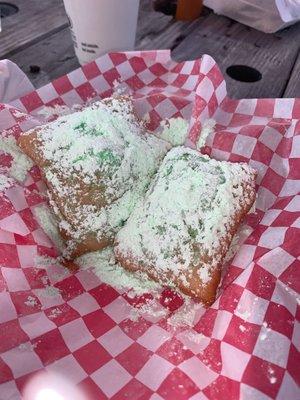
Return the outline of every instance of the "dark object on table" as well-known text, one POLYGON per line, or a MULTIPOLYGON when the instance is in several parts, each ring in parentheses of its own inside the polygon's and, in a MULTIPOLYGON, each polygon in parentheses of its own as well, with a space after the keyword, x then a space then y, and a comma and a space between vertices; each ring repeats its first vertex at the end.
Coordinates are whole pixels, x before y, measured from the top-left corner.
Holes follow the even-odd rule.
POLYGON ((153 7, 155 11, 158 11, 163 13, 167 15, 171 15, 175 16, 177 7, 177 0, 154 0, 153 3, 153 7))
POLYGON ((5 18, 17 13, 19 10, 19 8, 13 4, 11 4, 4 2, 0 2, 0 19, 5 18))
POLYGON ((178 0, 177 3, 176 16, 176 20, 191 21, 192 21, 200 17, 202 11, 203 5, 203 0, 178 0))
POLYGON ((159 11, 167 15, 172 15, 176 17, 176 20, 180 20, 191 21, 196 19, 200 16, 203 6, 203 0, 154 0, 153 5, 155 11, 159 11))
POLYGON ((229 76, 231 78, 238 81, 251 83, 252 82, 257 82, 262 79, 262 74, 256 69, 252 67, 250 67, 246 65, 232 65, 227 68, 226 72, 229 76))
POLYGON ((40 72, 40 66, 36 65, 30 65, 29 70, 30 68, 30 73, 36 74, 40 72))

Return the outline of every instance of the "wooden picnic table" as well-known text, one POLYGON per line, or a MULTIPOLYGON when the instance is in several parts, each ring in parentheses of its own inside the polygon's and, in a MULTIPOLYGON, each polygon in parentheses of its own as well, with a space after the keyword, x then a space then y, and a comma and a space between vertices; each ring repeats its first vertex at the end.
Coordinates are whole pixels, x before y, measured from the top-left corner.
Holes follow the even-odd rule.
MULTIPOLYGON (((191 22, 176 22, 172 17, 152 10, 151 0, 141 0, 137 33, 136 49, 156 49, 171 48, 173 59, 178 61, 196 59, 205 53, 211 55, 218 63, 226 79, 230 96, 237 98, 300 97, 300 23, 274 34, 266 34, 253 29, 225 17, 216 15, 211 11, 205 8, 200 18, 191 22), (225 70, 232 65, 246 65, 254 68, 260 72, 262 76, 261 80, 254 82, 240 82, 229 77, 225 70)), ((63 7, 63 0, 10 0, 20 10, 16 13, 2 19, 2 31, 0 35, 0 59, 7 58, 17 63, 29 77, 36 88, 40 87, 58 77, 71 71, 79 66, 74 51, 68 24, 68 20, 63 7), (34 68, 30 66, 39 66, 41 70, 34 68)))

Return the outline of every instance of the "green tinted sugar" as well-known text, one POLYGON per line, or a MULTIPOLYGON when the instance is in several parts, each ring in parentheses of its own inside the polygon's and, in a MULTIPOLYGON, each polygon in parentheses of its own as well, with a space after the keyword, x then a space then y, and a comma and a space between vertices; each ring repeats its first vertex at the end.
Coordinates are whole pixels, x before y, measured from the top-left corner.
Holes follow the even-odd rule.
MULTIPOLYGON (((48 164, 44 169, 46 177, 51 186, 53 192, 59 197, 64 198, 63 211, 65 218, 60 215, 60 227, 68 232, 70 236, 77 240, 84 238, 90 232, 96 232, 100 239, 104 235, 113 237, 115 233, 124 223, 132 211, 136 203, 143 195, 157 169, 160 162, 170 147, 168 143, 146 132, 142 125, 138 123, 134 115, 131 103, 112 98, 109 104, 97 102, 79 112, 74 112, 42 127, 37 136, 42 142, 42 154, 48 164), (76 204, 76 198, 80 198, 92 188, 94 203, 76 204), (83 182, 86 187, 74 182, 74 178, 79 182, 83 182), (98 197, 102 207, 96 207, 98 197), (69 221, 76 221, 75 227, 69 221)), ((56 210, 54 199, 51 203, 56 210)))
POLYGON ((179 146, 184 144, 187 137, 188 131, 188 122, 184 119, 180 117, 172 118, 161 121, 160 125, 161 129, 161 133, 158 134, 159 137, 169 142, 173 146, 179 146))
POLYGON ((240 208, 242 203, 250 203, 250 199, 242 197, 243 191, 241 182, 251 182, 254 172, 247 164, 237 164, 213 160, 201 155, 196 151, 182 147, 172 148, 165 158, 157 174, 146 195, 146 199, 136 207, 125 225, 117 235, 118 249, 125 257, 131 255, 139 262, 149 265, 155 265, 156 270, 166 274, 170 269, 175 276, 184 278, 181 272, 188 271, 193 265, 198 267, 198 272, 203 283, 207 283, 210 278, 210 271, 221 261, 218 252, 222 239, 228 234, 227 230, 233 216, 240 208), (209 265, 199 264, 200 254, 207 254, 211 260, 209 265))

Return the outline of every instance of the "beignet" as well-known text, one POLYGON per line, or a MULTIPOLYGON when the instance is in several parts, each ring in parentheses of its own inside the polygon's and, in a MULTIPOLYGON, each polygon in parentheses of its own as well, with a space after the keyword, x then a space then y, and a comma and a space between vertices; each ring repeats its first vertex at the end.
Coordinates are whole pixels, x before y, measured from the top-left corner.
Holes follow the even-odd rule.
POLYGON ((168 143, 148 133, 134 114, 131 100, 126 97, 105 99, 70 115, 60 117, 55 121, 22 134, 18 140, 18 145, 40 168, 48 188, 50 204, 58 220, 59 229, 66 242, 65 257, 72 259, 86 252, 98 250, 112 244, 116 233, 128 218, 136 203, 143 195, 164 156, 170 147, 168 143))
POLYGON ((255 187, 256 172, 245 163, 220 162, 199 154, 197 151, 183 147, 176 147, 167 154, 142 202, 138 204, 124 226, 117 234, 115 244, 115 256, 124 268, 134 271, 139 270, 147 273, 149 277, 163 284, 178 288, 184 293, 209 306, 214 300, 217 288, 220 282, 222 261, 241 222, 252 206, 256 198, 255 187))

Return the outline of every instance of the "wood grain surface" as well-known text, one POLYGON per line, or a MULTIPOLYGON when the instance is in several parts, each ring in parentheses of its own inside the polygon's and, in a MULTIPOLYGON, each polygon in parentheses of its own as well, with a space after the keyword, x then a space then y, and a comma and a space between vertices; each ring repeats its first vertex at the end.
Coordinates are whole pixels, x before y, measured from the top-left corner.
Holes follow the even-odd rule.
POLYGON ((290 98, 299 97, 300 97, 300 54, 298 54, 298 56, 294 65, 291 76, 289 78, 287 86, 284 93, 284 97, 290 98))
POLYGON ((177 60, 194 59, 205 53, 211 55, 218 63, 226 79, 229 95, 236 98, 267 97, 282 97, 290 76, 300 48, 300 28, 299 24, 275 34, 266 34, 253 29, 224 17, 212 14, 203 20, 198 20, 192 31, 187 36, 173 51, 173 57, 177 60), (226 73, 227 68, 232 65, 241 65, 251 66, 262 74, 262 79, 254 83, 239 82, 230 78, 226 73))
MULTIPOLYGON (((172 17, 153 10, 150 0, 141 0, 136 43, 136 49, 157 49, 170 48, 174 59, 179 61, 199 58, 204 54, 210 54, 218 63, 225 77, 230 96, 237 98, 266 97, 300 97, 300 23, 275 34, 265 34, 227 18, 213 14, 209 9, 205 8, 200 18, 192 22, 176 22, 172 17), (227 68, 233 65, 246 65, 257 69, 262 75, 262 79, 256 82, 248 83, 238 81, 230 78, 226 72, 227 68)), ((68 72, 79 66, 75 55, 62 0, 13 0, 20 9, 19 13, 3 19, 3 30, 0 34, 0 58, 9 58, 20 66, 32 81, 35 87, 39 87, 68 72), (30 73, 30 65, 37 65, 41 68, 39 73, 30 73)))
POLYGON ((52 34, 60 30, 68 25, 68 20, 64 8, 62 0, 12 0, 11 3, 17 6, 19 9, 18 13, 12 15, 2 19, 2 31, 0 34, 0 58, 9 58, 13 54, 29 45, 36 43, 43 38, 52 34))
POLYGON ((19 51, 11 56, 10 59, 17 64, 26 74, 36 88, 38 88, 67 73, 75 69, 80 66, 75 55, 73 44, 69 28, 65 28, 43 39, 31 46, 19 51), (30 73, 30 65, 36 65, 40 67, 40 71, 37 73, 30 73))

